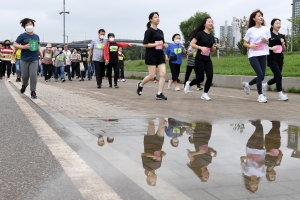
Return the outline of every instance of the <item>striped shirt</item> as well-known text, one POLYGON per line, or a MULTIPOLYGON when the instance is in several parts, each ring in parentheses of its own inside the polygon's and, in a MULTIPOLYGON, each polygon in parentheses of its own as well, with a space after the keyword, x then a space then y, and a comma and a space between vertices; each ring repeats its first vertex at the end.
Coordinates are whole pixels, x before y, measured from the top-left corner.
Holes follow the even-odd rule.
POLYGON ((2 57, 2 61, 11 61, 12 60, 12 56, 13 50, 12 48, 4 48, 4 46, 1 50, 2 57))
MULTIPOLYGON (((188 56, 187 63, 188 66, 195 66, 195 61, 196 51, 192 56, 188 56)), ((189 53, 194 51, 196 49, 193 49, 190 45, 187 51, 187 54, 189 54, 189 53)))

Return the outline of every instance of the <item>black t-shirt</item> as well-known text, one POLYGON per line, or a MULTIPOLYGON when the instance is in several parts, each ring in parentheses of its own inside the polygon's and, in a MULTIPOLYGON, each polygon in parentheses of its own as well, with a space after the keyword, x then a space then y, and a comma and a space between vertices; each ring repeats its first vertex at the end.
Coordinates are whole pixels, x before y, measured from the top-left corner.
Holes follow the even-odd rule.
POLYGON ((110 42, 109 51, 109 63, 112 64, 117 64, 119 62, 118 55, 118 47, 116 43, 114 42, 112 42, 114 43, 110 42))
MULTIPOLYGON (((214 40, 214 36, 203 31, 199 31, 201 32, 198 32, 195 38, 197 40, 196 44, 199 46, 210 48, 212 47, 215 42, 214 40)), ((210 54, 209 56, 205 56, 201 54, 201 50, 198 50, 197 53, 196 58, 204 60, 209 60, 210 58, 210 54)))
MULTIPOLYGON (((155 41, 163 41, 163 43, 165 43, 163 31, 159 29, 156 30, 150 27, 145 32, 144 37, 143 44, 155 43, 155 41)), ((164 61, 164 57, 165 58, 163 50, 158 50, 154 47, 150 48, 146 48, 145 60, 147 65, 150 61, 151 63, 153 59, 158 59, 164 61)))
MULTIPOLYGON (((283 57, 284 59, 283 53, 275 53, 271 50, 270 49, 270 53, 267 58, 268 62, 268 67, 270 62, 274 62, 274 61, 278 63, 280 64, 278 65, 283 65, 283 57)), ((269 47, 273 47, 274 46, 279 45, 281 46, 282 44, 280 40, 282 37, 285 41, 285 37, 284 35, 279 33, 278 35, 277 35, 272 32, 271 33, 271 38, 269 40, 269 47)))

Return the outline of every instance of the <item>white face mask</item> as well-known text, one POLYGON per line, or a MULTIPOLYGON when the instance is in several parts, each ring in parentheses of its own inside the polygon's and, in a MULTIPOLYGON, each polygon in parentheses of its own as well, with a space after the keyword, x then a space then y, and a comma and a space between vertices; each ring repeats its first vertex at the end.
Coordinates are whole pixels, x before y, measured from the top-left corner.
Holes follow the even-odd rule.
POLYGON ((178 39, 174 41, 176 42, 174 43, 179 44, 180 42, 180 40, 178 39))
POLYGON ((104 35, 100 35, 100 39, 104 39, 104 35))
POLYGON ((58 51, 62 51, 62 48, 58 48, 58 51))
POLYGON ((30 32, 29 33, 33 32, 33 26, 29 25, 31 26, 26 26, 25 28, 26 32, 30 32))
POLYGON ((114 38, 109 38, 110 43, 111 42, 114 42, 114 38))

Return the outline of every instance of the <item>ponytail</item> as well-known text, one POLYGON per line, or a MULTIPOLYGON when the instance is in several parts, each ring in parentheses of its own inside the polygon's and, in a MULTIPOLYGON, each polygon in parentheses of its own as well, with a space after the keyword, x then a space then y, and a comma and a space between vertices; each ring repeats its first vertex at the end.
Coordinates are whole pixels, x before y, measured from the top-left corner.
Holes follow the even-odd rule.
POLYGON ((149 28, 151 27, 151 22, 150 21, 146 24, 147 28, 149 28))
POLYGON ((273 27, 271 27, 270 29, 271 33, 273 31, 273 27))

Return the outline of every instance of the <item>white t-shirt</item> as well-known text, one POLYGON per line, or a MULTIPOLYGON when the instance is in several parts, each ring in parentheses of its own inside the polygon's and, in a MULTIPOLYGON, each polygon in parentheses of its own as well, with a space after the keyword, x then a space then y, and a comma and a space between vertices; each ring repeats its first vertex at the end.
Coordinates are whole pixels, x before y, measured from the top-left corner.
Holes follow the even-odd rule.
POLYGON ((255 49, 250 48, 248 52, 248 58, 254 57, 256 56, 269 55, 269 49, 268 44, 265 43, 260 39, 264 38, 268 39, 271 38, 270 30, 267 27, 263 26, 260 28, 258 28, 252 27, 248 29, 244 38, 244 40, 250 43, 250 45, 256 44, 259 46, 258 49, 254 50, 255 49))
POLYGON ((66 57, 66 65, 71 65, 70 57, 71 55, 71 53, 68 49, 67 52, 64 50, 63 49, 63 53, 65 53, 66 57))
POLYGON ((251 156, 249 155, 254 154, 261 156, 260 157, 259 161, 251 161, 248 159, 244 162, 241 164, 243 171, 244 175, 249 176, 256 175, 254 176, 260 177, 264 176, 266 173, 266 167, 264 164, 260 167, 258 167, 259 163, 263 162, 264 159, 265 161, 266 151, 266 150, 253 149, 251 148, 246 147, 246 152, 247 156, 251 156))

